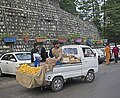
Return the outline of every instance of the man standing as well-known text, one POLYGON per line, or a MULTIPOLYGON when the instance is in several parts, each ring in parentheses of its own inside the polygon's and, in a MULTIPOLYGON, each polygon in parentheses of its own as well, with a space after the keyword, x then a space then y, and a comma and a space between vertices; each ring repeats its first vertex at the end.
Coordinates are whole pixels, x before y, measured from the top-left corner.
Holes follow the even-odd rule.
POLYGON ((31 63, 33 63, 34 62, 33 53, 39 52, 37 43, 34 43, 34 47, 31 51, 31 63))
POLYGON ((36 53, 33 53, 34 63, 34 67, 40 66, 40 56, 38 52, 34 52, 36 53))
POLYGON ((44 46, 42 44, 41 50, 41 54, 42 62, 45 62, 47 57, 46 52, 46 50, 44 46))
POLYGON ((115 63, 117 63, 118 57, 119 49, 116 44, 115 42, 115 47, 113 47, 112 52, 113 55, 114 53, 114 57, 115 63))
POLYGON ((53 58, 54 56, 57 61, 57 63, 55 63, 59 65, 62 58, 62 49, 61 49, 59 41, 55 40, 53 43, 54 48, 53 46, 52 51, 53 58))
POLYGON ((105 49, 106 62, 106 65, 109 65, 110 61, 110 56, 111 52, 110 54, 110 48, 109 43, 107 43, 105 49))
POLYGON ((55 47, 53 46, 52 46, 49 51, 49 55, 52 59, 53 58, 52 49, 53 48, 55 47))
POLYGON ((51 70, 49 69, 51 69, 56 65, 61 65, 62 55, 62 47, 61 49, 59 41, 55 40, 53 43, 53 47, 54 46, 51 50, 51 52, 53 56, 52 58, 47 58, 46 61, 47 66, 48 64, 47 69, 51 70))

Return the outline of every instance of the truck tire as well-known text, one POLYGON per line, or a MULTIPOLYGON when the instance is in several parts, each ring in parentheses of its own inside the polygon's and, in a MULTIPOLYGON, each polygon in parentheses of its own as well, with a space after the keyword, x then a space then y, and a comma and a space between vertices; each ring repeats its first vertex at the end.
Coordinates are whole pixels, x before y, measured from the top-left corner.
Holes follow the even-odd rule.
POLYGON ((63 89, 63 82, 64 84, 63 79, 62 77, 55 77, 51 83, 51 90, 55 92, 59 91, 63 89))
POLYGON ((84 79, 85 83, 90 83, 94 81, 95 77, 95 75, 93 71, 88 71, 87 75, 85 77, 85 81, 84 79))
POLYGON ((2 71, 0 67, 0 77, 2 77, 3 73, 2 75, 2 71))

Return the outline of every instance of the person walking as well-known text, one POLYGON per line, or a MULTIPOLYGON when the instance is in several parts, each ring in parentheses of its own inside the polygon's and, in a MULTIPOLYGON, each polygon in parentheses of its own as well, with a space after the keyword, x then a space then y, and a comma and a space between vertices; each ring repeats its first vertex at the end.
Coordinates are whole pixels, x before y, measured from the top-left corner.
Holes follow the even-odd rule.
POLYGON ((110 57, 111 55, 109 43, 107 43, 105 49, 106 62, 106 65, 109 65, 110 63, 110 57))
POLYGON ((117 46, 115 42, 115 47, 113 47, 112 51, 112 55, 114 55, 114 58, 116 64, 118 60, 118 58, 119 48, 117 46))

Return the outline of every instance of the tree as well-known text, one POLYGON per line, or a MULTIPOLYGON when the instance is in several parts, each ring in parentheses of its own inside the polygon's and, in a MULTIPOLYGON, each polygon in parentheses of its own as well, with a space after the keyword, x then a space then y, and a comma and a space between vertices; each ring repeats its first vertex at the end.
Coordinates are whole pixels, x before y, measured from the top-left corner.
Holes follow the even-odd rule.
POLYGON ((100 12, 101 14, 100 9, 100 1, 98 0, 87 0, 79 1, 81 0, 76 0, 75 4, 77 5, 77 8, 79 12, 79 16, 82 20, 91 21, 96 25, 99 31, 101 31, 101 23, 100 20, 101 22, 101 17, 100 12))
POLYGON ((76 10, 75 0, 60 0, 59 2, 61 9, 62 9, 76 16, 78 15, 78 12, 76 10))
POLYGON ((106 31, 107 34, 106 35, 108 39, 115 42, 119 42, 120 44, 120 1, 118 0, 107 0, 105 6, 104 5, 105 12, 104 10, 105 14, 105 17, 106 31))

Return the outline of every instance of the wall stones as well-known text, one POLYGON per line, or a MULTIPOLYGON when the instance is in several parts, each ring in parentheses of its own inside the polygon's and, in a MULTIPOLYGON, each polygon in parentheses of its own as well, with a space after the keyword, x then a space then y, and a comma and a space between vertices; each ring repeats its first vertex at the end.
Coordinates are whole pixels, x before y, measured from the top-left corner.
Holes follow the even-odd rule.
POLYGON ((85 36, 94 39, 99 39, 99 37, 97 29, 92 23, 83 21, 76 17, 66 12, 59 8, 59 2, 58 4, 57 0, 1 0, 0 3, 0 36, 2 36, 6 33, 17 37, 17 41, 13 47, 14 49, 12 50, 17 51, 22 51, 24 44, 27 44, 26 48, 25 46, 25 51, 29 51, 32 47, 31 42, 25 43, 23 41, 23 34, 24 32, 28 32, 29 34, 29 41, 34 41, 35 36, 40 35, 44 35, 52 33, 52 34, 57 35, 62 35, 75 33, 79 33, 81 38, 85 36), (22 43, 23 46, 19 46, 21 45, 16 43, 22 43), (21 48, 18 47, 23 47, 21 48))

